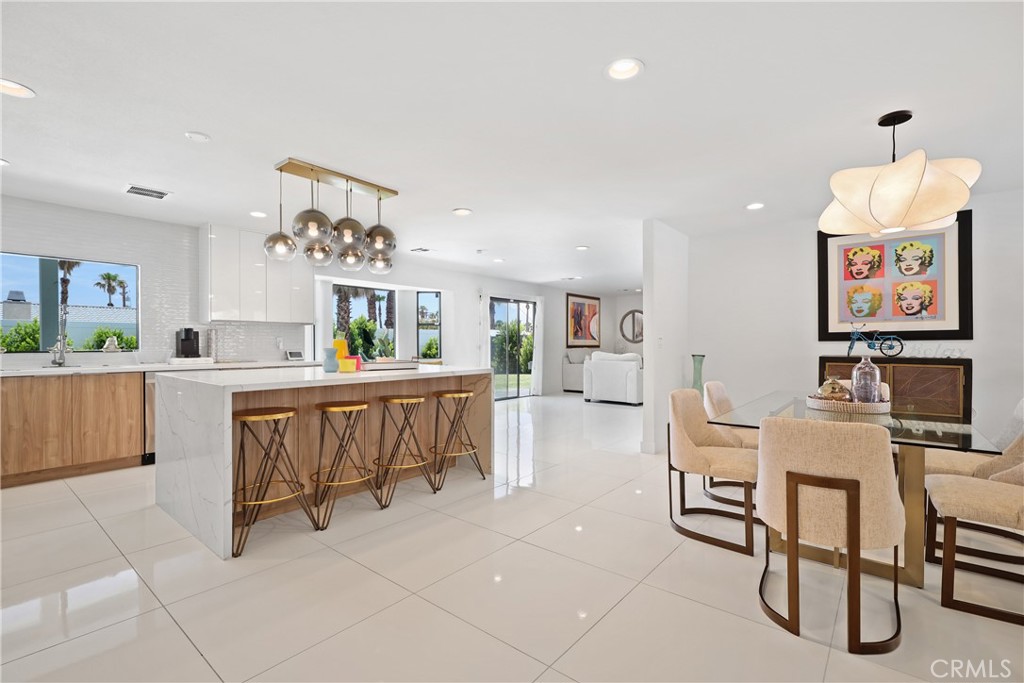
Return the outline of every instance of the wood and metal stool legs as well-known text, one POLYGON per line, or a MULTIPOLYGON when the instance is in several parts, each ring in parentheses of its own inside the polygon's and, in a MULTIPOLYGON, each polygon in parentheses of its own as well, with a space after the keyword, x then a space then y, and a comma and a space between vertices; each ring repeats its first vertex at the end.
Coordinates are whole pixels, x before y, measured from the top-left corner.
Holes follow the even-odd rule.
POLYGON ((440 490, 444 484, 448 470, 455 458, 469 456, 482 478, 487 479, 479 460, 478 450, 471 437, 465 422, 465 416, 470 401, 475 393, 471 391, 452 390, 435 392, 434 396, 437 401, 437 409, 435 414, 433 444, 429 450, 434 455, 433 471, 435 491, 440 490), (447 428, 442 442, 442 422, 447 428))
POLYGON ((380 506, 380 494, 372 482, 374 475, 368 466, 358 439, 358 430, 363 416, 368 407, 368 403, 361 401, 335 401, 315 404, 315 408, 321 413, 317 469, 311 476, 314 486, 315 523, 318 530, 325 530, 330 523, 336 499, 341 487, 361 483, 365 485, 380 506), (328 428, 333 433, 338 445, 331 456, 325 458, 325 445, 328 428), (340 415, 341 429, 331 419, 333 415, 340 415))
POLYGON ((373 463, 377 469, 375 480, 375 485, 379 492, 378 502, 383 509, 390 505, 399 479, 403 471, 416 467, 433 492, 437 490, 430 472, 432 461, 425 457, 415 431, 416 420, 420 406, 426 399, 422 396, 385 396, 380 399, 383 405, 383 413, 381 422, 378 458, 373 463), (390 450, 386 447, 389 422, 396 431, 390 450))
POLYGON ((261 506, 297 497, 300 505, 316 529, 318 524, 304 495, 304 486, 301 482, 296 466, 285 444, 286 437, 291 417, 296 416, 296 409, 288 407, 274 407, 243 410, 233 412, 233 418, 241 427, 239 449, 235 472, 233 507, 234 518, 232 556, 237 558, 243 552, 253 525, 259 517, 261 506), (260 455, 252 454, 257 460, 250 480, 247 446, 249 440, 255 442, 260 455), (251 426, 259 422, 267 423, 270 433, 265 443, 251 426), (272 484, 282 484, 286 486, 288 493, 268 499, 268 492, 272 484), (274 478, 275 472, 279 478, 274 478))

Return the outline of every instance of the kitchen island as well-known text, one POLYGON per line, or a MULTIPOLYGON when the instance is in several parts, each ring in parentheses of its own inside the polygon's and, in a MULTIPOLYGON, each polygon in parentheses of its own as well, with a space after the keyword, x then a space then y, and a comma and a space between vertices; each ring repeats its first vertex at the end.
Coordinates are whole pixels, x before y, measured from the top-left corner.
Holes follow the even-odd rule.
MULTIPOLYGON (((416 394, 428 397, 420 410, 416 432, 425 453, 431 442, 436 407, 432 392, 464 388, 476 393, 467 410, 466 424, 479 450, 479 457, 485 471, 490 473, 492 458, 493 395, 490 368, 421 365, 417 369, 364 371, 353 373, 326 373, 320 368, 278 368, 160 373, 157 378, 156 453, 156 503, 222 558, 231 558, 232 534, 233 460, 240 436, 232 421, 233 410, 284 405, 298 409, 284 441, 310 494, 309 475, 315 470, 319 441, 319 413, 314 407, 319 401, 362 400, 370 404, 360 428, 359 439, 368 462, 377 457, 382 410, 378 397, 397 394, 416 394)), ((267 505, 260 519, 293 509, 295 501, 285 501, 291 504, 267 505)), ((344 493, 358 493, 362 488, 348 487, 344 493)))

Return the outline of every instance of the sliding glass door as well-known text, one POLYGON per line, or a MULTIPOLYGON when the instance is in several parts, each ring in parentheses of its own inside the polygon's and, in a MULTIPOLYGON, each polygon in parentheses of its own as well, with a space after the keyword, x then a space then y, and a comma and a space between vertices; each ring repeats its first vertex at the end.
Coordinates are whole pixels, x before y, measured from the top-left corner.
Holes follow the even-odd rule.
POLYGON ((529 396, 531 392, 536 303, 492 297, 489 303, 490 331, 490 351, 491 365, 494 372, 494 397, 499 400, 529 396))

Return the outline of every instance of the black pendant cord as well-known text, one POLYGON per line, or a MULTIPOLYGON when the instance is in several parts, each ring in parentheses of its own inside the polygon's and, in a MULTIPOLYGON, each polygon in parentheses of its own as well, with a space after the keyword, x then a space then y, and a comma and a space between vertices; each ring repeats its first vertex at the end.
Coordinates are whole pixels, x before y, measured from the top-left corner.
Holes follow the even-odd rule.
POLYGON ((892 162, 895 163, 896 159, 896 140, 895 142, 896 134, 896 125, 892 125, 892 143, 893 147, 892 152, 892 162))

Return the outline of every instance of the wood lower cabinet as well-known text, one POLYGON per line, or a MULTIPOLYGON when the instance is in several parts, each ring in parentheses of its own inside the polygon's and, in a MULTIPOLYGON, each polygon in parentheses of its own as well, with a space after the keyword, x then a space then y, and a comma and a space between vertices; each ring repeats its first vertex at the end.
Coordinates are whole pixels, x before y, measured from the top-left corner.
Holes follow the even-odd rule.
POLYGON ((117 467, 140 464, 144 446, 143 373, 111 373, 13 378, 0 379, 0 457, 4 486, 28 483, 117 467))
POLYGON ((74 399, 73 417, 74 431, 74 442, 72 450, 72 462, 77 465, 132 456, 142 456, 144 447, 143 373, 118 373, 111 374, 74 375, 72 392, 74 399))
POLYGON ((72 465, 72 376, 8 378, 0 381, 0 471, 6 475, 72 465))

